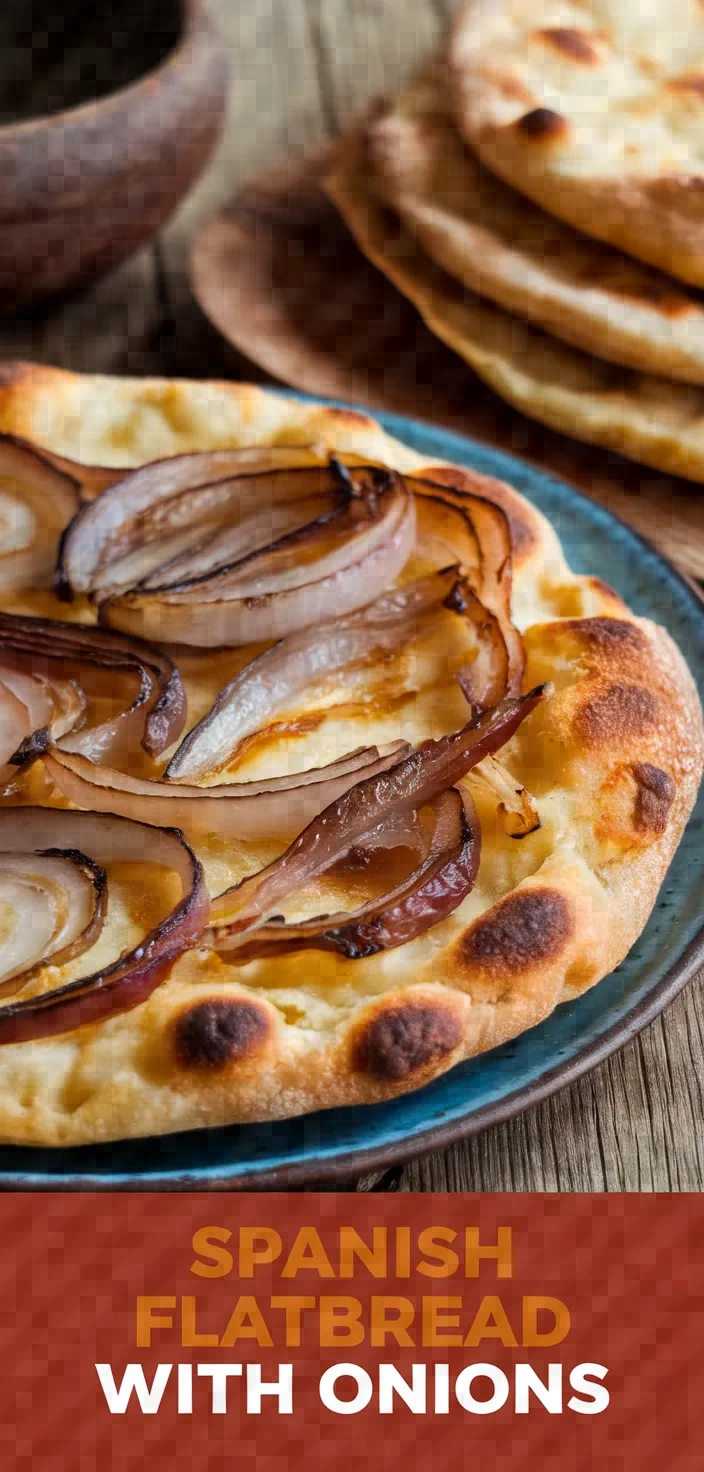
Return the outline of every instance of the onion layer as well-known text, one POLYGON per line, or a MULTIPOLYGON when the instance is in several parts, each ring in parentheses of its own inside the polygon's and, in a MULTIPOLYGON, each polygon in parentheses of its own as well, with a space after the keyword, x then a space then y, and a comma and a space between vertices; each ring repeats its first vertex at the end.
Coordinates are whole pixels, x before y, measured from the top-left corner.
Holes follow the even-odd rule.
MULTIPOLYGON (((413 476, 410 480, 417 501, 420 550, 438 556, 442 564, 449 559, 459 563, 483 608, 493 617, 495 627, 490 637, 494 647, 492 685, 483 698, 486 706, 493 703, 497 688, 501 685, 499 697, 520 695, 525 658, 521 635, 511 621, 512 562, 510 528, 505 512, 494 503, 452 484, 453 470, 438 468, 433 469, 433 480, 413 476)), ((470 678, 466 693, 473 704, 482 705, 481 690, 470 678), (480 698, 475 700, 472 694, 473 688, 480 698)))
POLYGON ((368 604, 397 576, 413 550, 416 508, 404 479, 378 466, 341 467, 335 462, 247 473, 229 451, 157 462, 124 478, 78 514, 63 538, 58 579, 62 596, 88 592, 98 603, 101 622, 149 638, 204 647, 266 641, 368 604))
MULTIPOLYGON (((415 540, 415 502, 400 477, 373 467, 355 470, 361 531, 354 532, 351 516, 344 527, 347 536, 330 539, 330 527, 316 519, 305 528, 311 558, 301 557, 303 532, 299 534, 296 561, 280 556, 284 549, 279 542, 258 557, 255 568, 247 558, 241 566, 218 568, 206 577, 155 592, 139 587, 100 603, 99 617, 105 624, 150 638, 202 647, 235 646, 280 638, 289 631, 313 626, 334 616, 343 616, 371 602, 398 576, 413 551, 415 540)), ((309 477, 313 472, 279 472, 289 480, 295 475, 309 477)))
MULTIPOLYGON (((57 666, 87 666, 95 670, 134 676, 138 682, 138 693, 126 709, 98 726, 76 732, 66 724, 67 716, 63 716, 64 735, 51 720, 32 726, 30 734, 47 726, 49 738, 60 738, 67 749, 80 751, 97 761, 139 739, 149 755, 158 755, 179 736, 186 718, 186 699, 180 677, 172 659, 162 652, 130 638, 88 626, 38 618, 16 616, 0 612, 0 653, 8 653, 36 678, 55 671, 57 666)), ((46 694, 52 694, 49 682, 46 694)))
POLYGON ((380 776, 361 781, 314 820, 276 861, 214 899, 210 908, 211 934, 218 946, 236 944, 235 937, 263 920, 284 898, 338 861, 352 846, 403 814, 417 810, 462 778, 477 763, 503 746, 537 705, 549 687, 541 686, 520 699, 507 698, 497 707, 453 734, 427 741, 380 776))
POLYGON ((3 938, 0 947, 0 991, 17 990, 43 965, 60 966, 73 959, 94 944, 101 931, 105 915, 107 877, 103 869, 80 852, 51 849, 33 855, 13 854, 11 867, 7 867, 4 854, 0 854, 0 902, 3 912, 3 938))
MULTIPOLYGON (((115 576, 112 570, 118 561, 154 541, 154 567, 165 561, 164 543, 169 537, 186 529, 193 538, 195 528, 236 511, 241 497, 241 479, 270 469, 306 467, 320 464, 320 458, 308 450, 247 449, 188 453, 149 463, 133 471, 115 475, 110 490, 81 511, 67 528, 61 545, 57 569, 58 592, 68 601, 77 593, 86 594, 101 587, 106 573, 108 582, 115 576)), ((252 510, 262 505, 261 484, 259 498, 250 498, 252 510)))
POLYGON ((245 737, 263 727, 305 691, 328 676, 379 653, 392 652, 416 632, 428 615, 448 599, 457 582, 457 569, 450 568, 384 594, 369 607, 346 618, 334 620, 319 627, 291 634, 255 658, 224 688, 209 711, 184 739, 164 773, 168 781, 201 782, 217 773, 230 762, 237 747, 245 737))
POLYGON ((0 1007, 0 1043, 13 1043, 62 1033, 138 1006, 165 979, 178 956, 196 942, 207 917, 208 897, 200 863, 177 830, 159 830, 113 816, 40 808, 0 809, 0 863, 11 869, 17 862, 43 864, 52 850, 88 856, 99 867, 114 861, 151 862, 170 868, 180 879, 181 899, 145 937, 138 946, 105 967, 39 995, 0 1007))
POLYGON ((472 771, 472 782, 490 793, 496 803, 496 809, 507 836, 519 839, 527 836, 541 827, 541 821, 535 800, 525 787, 516 782, 503 764, 491 755, 472 771))
POLYGON ((137 778, 95 764, 79 754, 55 748, 44 755, 45 769, 59 791, 79 807, 134 818, 158 826, 175 824, 194 838, 208 833, 226 839, 265 839, 295 837, 321 811, 363 777, 380 774, 398 761, 400 755, 410 749, 406 742, 396 742, 381 750, 375 747, 360 749, 326 766, 283 777, 206 788, 137 778))
POLYGON ((6 657, 0 665, 0 784, 16 777, 16 768, 41 751, 49 740, 57 740, 75 727, 82 718, 86 700, 74 681, 52 679, 36 673, 28 674, 16 666, 18 662, 5 663, 6 657))
POLYGON ((207 931, 204 939, 236 964, 245 964, 254 959, 309 948, 338 952, 348 959, 360 959, 404 944, 440 922, 459 906, 473 887, 479 866, 481 834, 471 795, 452 789, 439 795, 430 804, 432 823, 420 864, 409 877, 382 896, 349 913, 320 916, 310 920, 290 924, 273 921, 255 928, 249 940, 231 932, 207 931))
POLYGON ((80 503, 80 484, 76 478, 28 443, 12 435, 0 434, 0 590, 4 593, 23 588, 43 588, 51 585, 60 534, 76 512, 80 503))

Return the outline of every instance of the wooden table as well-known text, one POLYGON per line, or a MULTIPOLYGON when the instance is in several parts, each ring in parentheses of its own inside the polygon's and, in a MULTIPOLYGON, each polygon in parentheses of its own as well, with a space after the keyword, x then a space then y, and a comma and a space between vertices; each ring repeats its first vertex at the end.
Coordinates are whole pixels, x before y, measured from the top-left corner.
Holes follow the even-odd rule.
MULTIPOLYGON (((81 371, 192 376, 242 376, 248 370, 205 321, 191 298, 186 277, 187 247, 196 223, 247 178, 340 128, 370 97, 395 87, 441 39, 454 8, 451 0, 211 0, 231 48, 233 79, 229 125, 224 142, 206 177, 158 242, 82 297, 0 325, 0 356, 25 357, 81 371)), ((358 1189, 445 1190, 704 1190, 704 1008, 700 983, 696 982, 640 1037, 579 1083, 506 1125, 490 1129, 476 1139, 360 1182, 358 1189)))

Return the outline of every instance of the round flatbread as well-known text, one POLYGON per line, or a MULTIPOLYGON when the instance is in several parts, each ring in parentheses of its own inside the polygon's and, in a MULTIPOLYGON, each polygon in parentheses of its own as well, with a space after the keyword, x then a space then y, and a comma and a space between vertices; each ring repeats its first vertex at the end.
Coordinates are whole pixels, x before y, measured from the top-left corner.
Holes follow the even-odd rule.
POLYGON ((369 128, 369 147, 377 189, 415 236, 424 250, 445 270, 475 292, 579 348, 616 363, 691 383, 704 384, 704 308, 697 293, 548 215, 489 171, 463 142, 456 129, 448 97, 448 68, 441 62, 413 83, 369 128))
POLYGON ((524 413, 564 433, 612 449, 632 459, 696 481, 704 480, 704 389, 614 366, 569 346, 466 289, 427 255, 396 214, 381 203, 374 185, 366 133, 360 129, 344 137, 338 148, 336 165, 328 180, 328 190, 364 252, 413 303, 431 330, 466 361, 501 396, 524 413))
MULTIPOLYGON (((557 1005, 592 986, 621 960, 644 926, 696 795, 704 750, 700 707, 686 663, 665 631, 635 615, 598 578, 571 573, 549 522, 511 488, 462 468, 434 465, 390 438, 366 415, 306 404, 245 385, 98 379, 27 367, 5 370, 0 421, 9 430, 36 430, 49 450, 133 463, 158 452, 196 447, 311 444, 432 476, 499 505, 509 518, 514 562, 513 618, 523 632, 527 661, 524 688, 551 679, 556 687, 500 753, 507 771, 533 794, 542 826, 519 840, 508 836, 494 801, 475 783, 484 844, 476 888, 452 915, 408 944, 358 960, 310 950, 233 967, 202 945, 182 956, 148 1000, 128 1013, 56 1037, 0 1047, 0 1137, 7 1141, 67 1145, 286 1116, 335 1105, 371 1103, 418 1087, 453 1065, 534 1026, 557 1005)), ((245 779, 319 764, 357 746, 404 736, 415 743, 454 728, 464 720, 445 625, 430 621, 418 646, 382 669, 358 672, 354 688, 336 678, 298 704, 275 738, 249 748, 239 776, 245 779)), ((136 943, 154 905, 163 904, 163 878, 146 851, 142 864, 112 876, 112 906, 99 943, 126 949, 136 943)), ((213 895, 276 856, 276 844, 203 840, 195 845, 213 895)), ((242 650, 203 653, 175 651, 188 694, 190 719, 197 719, 242 659, 242 650)), ((360 875, 349 870, 319 878, 314 913, 360 904, 360 875)), ((39 762, 30 772, 31 800, 56 803, 39 762)), ((297 919, 299 901, 293 897, 286 916, 297 919)))
POLYGON ((457 123, 468 143, 494 172, 553 214, 580 229, 697 286, 704 286, 704 12, 699 0, 639 0, 474 0, 456 24, 450 51, 457 123))

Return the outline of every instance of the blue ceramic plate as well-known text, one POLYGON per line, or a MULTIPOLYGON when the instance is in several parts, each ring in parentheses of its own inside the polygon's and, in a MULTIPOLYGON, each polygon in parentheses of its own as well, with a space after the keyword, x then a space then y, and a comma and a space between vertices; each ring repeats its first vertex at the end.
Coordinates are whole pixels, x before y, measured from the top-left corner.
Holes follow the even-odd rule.
MULTIPOLYGON (((190 1189, 284 1187, 306 1181, 352 1178, 358 1172, 413 1156, 510 1117, 574 1080, 624 1043, 661 1011, 704 961, 703 793, 679 848, 648 925, 626 960, 613 974, 576 1002, 562 1005, 545 1022, 508 1045, 457 1067, 428 1087, 389 1103, 320 1113, 286 1122, 195 1132, 110 1145, 63 1150, 0 1147, 0 1186, 9 1189, 190 1189)), ((627 526, 565 484, 509 456, 452 433, 395 415, 378 415, 389 432, 423 454, 465 464, 510 482, 550 518, 576 571, 597 573, 613 585, 634 610, 665 625, 679 644, 701 688, 704 684, 704 609, 695 592, 656 551, 627 526)))

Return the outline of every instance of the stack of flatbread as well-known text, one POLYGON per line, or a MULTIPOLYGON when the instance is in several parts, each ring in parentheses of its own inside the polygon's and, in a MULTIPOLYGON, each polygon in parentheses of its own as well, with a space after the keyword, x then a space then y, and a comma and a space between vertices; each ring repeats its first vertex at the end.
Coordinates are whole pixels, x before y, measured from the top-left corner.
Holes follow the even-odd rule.
POLYGON ((454 27, 447 50, 400 97, 340 140, 327 189, 365 253, 415 305, 430 328, 512 405, 552 427, 694 481, 704 479, 704 53, 704 4, 696 0, 563 0, 475 0, 454 27))

